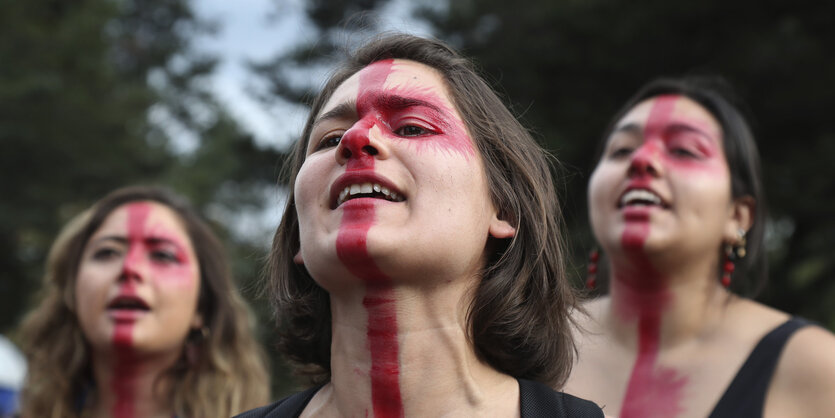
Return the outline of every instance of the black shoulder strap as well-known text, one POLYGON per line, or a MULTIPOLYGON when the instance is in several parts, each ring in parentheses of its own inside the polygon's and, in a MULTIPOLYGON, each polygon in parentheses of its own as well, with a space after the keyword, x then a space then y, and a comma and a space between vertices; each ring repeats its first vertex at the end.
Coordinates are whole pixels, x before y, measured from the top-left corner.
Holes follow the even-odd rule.
POLYGON ((314 387, 287 397, 279 401, 269 405, 251 410, 238 415, 233 418, 294 418, 299 417, 304 408, 321 386, 314 387))
POLYGON ((521 418, 549 417, 572 418, 600 418, 604 417, 603 411, 593 402, 572 396, 561 392, 557 392, 541 383, 523 379, 519 379, 521 418))
POLYGON ((775 369, 785 345, 794 332, 803 327, 811 324, 810 322, 800 318, 791 318, 764 336, 753 350, 717 404, 710 416, 712 418, 735 417, 762 417, 765 398, 775 369))

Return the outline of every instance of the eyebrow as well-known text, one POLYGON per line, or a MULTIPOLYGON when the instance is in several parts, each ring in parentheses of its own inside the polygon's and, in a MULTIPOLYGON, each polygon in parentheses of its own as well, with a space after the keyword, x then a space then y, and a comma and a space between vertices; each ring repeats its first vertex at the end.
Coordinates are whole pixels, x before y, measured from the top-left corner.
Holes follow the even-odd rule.
MULTIPOLYGON (((665 131, 684 131, 696 133, 709 139, 715 140, 715 134, 712 133, 685 123, 672 123, 665 127, 665 131)), ((638 135, 643 135, 644 127, 641 126, 635 123, 629 123, 615 128, 612 133, 623 132, 638 135)))
POLYGON ((322 115, 315 120, 313 124, 313 128, 325 121, 336 119, 345 119, 356 116, 356 102, 352 101, 348 101, 340 104, 322 115))
MULTIPOLYGON (((436 113, 443 113, 440 107, 428 101, 416 98, 390 94, 378 94, 372 101, 374 107, 379 108, 393 110, 401 110, 413 107, 424 107, 428 108, 436 113)), ((339 119, 345 119, 357 116, 357 105, 355 101, 346 101, 336 106, 316 119, 313 124, 314 128, 321 123, 328 120, 339 119)))
POLYGON ((622 125, 615 128, 612 132, 613 133, 623 132, 637 135, 641 135, 643 132, 643 128, 635 123, 627 123, 629 124, 622 125))
MULTIPOLYGON (((121 244, 127 245, 129 243, 129 239, 127 237, 115 235, 109 235, 107 236, 101 237, 93 241, 93 244, 96 244, 107 241, 115 241, 121 244)), ((167 243, 179 247, 180 245, 176 240, 164 237, 156 236, 149 236, 142 239, 153 244, 167 243)))

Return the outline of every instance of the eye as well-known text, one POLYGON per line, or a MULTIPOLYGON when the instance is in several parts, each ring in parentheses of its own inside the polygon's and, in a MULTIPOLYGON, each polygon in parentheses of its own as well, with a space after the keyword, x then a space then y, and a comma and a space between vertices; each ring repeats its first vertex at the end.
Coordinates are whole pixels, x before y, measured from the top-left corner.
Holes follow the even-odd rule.
POLYGON ((686 148, 680 147, 675 147, 670 150, 671 154, 672 154, 679 157, 690 158, 697 158, 700 156, 686 148))
POLYGON ((414 137, 426 135, 434 133, 434 132, 430 130, 420 126, 414 125, 405 125, 394 131, 397 135, 405 137, 414 137))
POLYGON ((102 247, 93 252, 92 257, 94 260, 101 261, 106 261, 114 259, 120 257, 122 253, 121 251, 113 247, 102 247))
POLYGON ((626 157, 630 155, 634 150, 633 148, 629 147, 620 147, 614 149, 610 152, 609 157, 615 159, 626 157))
POLYGON ((164 250, 158 249, 152 251, 150 255, 151 259, 156 262, 163 263, 174 263, 179 264, 180 260, 176 253, 169 250, 164 250))
POLYGON ((338 146, 341 140, 343 133, 341 132, 337 134, 329 134, 324 137, 319 143, 315 150, 317 151, 323 149, 334 147, 338 146))

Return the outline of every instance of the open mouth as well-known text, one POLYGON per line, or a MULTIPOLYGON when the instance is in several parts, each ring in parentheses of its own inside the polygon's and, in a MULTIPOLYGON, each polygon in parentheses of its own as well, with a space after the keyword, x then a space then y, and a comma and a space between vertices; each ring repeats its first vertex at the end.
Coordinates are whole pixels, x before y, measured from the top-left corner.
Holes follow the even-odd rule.
POLYGON ((657 194, 650 190, 646 189, 631 189, 624 193, 621 197, 618 203, 618 208, 621 208, 629 206, 659 206, 666 209, 668 206, 657 194))
POLYGON ((337 197, 337 206, 349 200, 365 197, 374 198, 378 198, 394 202, 401 202, 405 200, 403 196, 385 186, 375 183, 366 182, 368 183, 354 184, 344 187, 337 197))
POLYGON ((139 311, 149 311, 150 307, 141 299, 137 297, 127 296, 118 296, 107 305, 107 310, 139 311))

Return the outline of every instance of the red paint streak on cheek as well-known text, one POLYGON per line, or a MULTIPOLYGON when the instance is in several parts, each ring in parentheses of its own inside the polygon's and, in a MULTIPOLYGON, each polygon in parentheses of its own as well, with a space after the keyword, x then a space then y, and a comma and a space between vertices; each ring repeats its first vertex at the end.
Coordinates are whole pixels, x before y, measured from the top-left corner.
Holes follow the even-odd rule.
MULTIPOLYGON (((370 372, 372 401, 375 418, 400 417, 404 416, 399 384, 399 352, 397 334, 396 302, 389 278, 376 265, 367 250, 367 236, 376 216, 373 204, 365 205, 353 204, 344 206, 344 211, 336 242, 337 255, 352 274, 367 281, 368 287, 363 303, 368 315, 367 337, 372 363, 370 372)), ((347 163, 346 171, 374 170, 374 158, 361 150, 369 144, 368 134, 373 124, 373 119, 363 119, 345 134, 342 140, 352 154, 347 163)), ((381 89, 391 69, 393 60, 376 62, 360 72, 359 94, 357 100, 358 114, 363 114, 363 110, 370 107, 369 99, 361 93, 381 89)))

